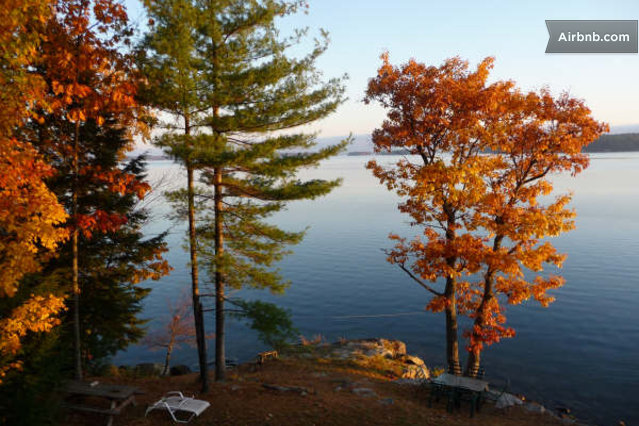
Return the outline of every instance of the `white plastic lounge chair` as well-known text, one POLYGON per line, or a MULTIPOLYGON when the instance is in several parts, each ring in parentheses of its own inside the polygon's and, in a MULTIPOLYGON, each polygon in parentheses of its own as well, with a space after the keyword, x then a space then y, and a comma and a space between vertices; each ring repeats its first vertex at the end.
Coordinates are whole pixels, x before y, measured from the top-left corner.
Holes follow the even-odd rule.
POLYGON ((176 391, 172 392, 169 392, 161 399, 147 408, 145 416, 151 411, 155 409, 163 409, 168 411, 174 421, 178 423, 187 423, 191 421, 193 417, 198 416, 210 406, 209 402, 202 400, 198 400, 191 397, 185 397, 181 392, 176 391), (181 411, 182 412, 190 413, 190 417, 183 419, 176 417, 176 413, 181 411))

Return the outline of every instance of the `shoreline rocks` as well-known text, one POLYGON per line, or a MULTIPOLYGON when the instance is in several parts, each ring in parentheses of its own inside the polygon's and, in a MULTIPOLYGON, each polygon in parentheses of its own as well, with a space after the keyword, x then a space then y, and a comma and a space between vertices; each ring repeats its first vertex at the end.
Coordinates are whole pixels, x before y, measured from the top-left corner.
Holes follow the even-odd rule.
POLYGON ((401 378, 410 379, 426 379, 430 378, 430 372, 422 359, 416 356, 407 354, 405 343, 398 340, 392 340, 380 338, 371 338, 369 339, 343 340, 339 342, 323 345, 322 348, 329 357, 344 360, 360 361, 380 357, 394 362, 402 369, 401 378))

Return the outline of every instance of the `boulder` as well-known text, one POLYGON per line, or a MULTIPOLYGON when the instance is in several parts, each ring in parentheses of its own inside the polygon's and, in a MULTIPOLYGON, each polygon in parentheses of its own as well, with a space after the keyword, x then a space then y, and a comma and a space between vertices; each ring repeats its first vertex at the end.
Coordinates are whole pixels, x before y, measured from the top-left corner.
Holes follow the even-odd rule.
POLYGON ((360 339, 341 342, 333 346, 331 352, 334 357, 342 359, 350 359, 359 356, 367 357, 378 356, 394 359, 401 355, 406 354, 406 345, 402 342, 397 340, 377 339, 360 339))
POLYGON ((516 396, 508 393, 502 393, 496 401, 495 407, 499 409, 505 408, 516 405, 522 405, 523 401, 516 396))
POLYGON ((406 344, 398 340, 392 340, 380 339, 380 341, 384 347, 388 349, 393 352, 394 356, 395 357, 406 354, 406 344))
POLYGON ((185 365, 175 365, 177 366, 172 366, 170 369, 170 375, 173 376, 178 376, 188 374, 192 372, 189 366, 185 365))
POLYGON ((419 366, 425 366, 425 365, 424 361, 420 358, 419 357, 406 354, 402 354, 396 357, 397 360, 406 364, 414 365, 419 366))
POLYGON ((407 379, 428 379, 430 376, 429 370, 426 366, 422 365, 407 364, 403 367, 402 378, 407 379))
POLYGON ((546 412, 546 410, 544 406, 540 404, 533 402, 529 402, 524 404, 524 407, 527 411, 535 413, 542 414, 546 412))

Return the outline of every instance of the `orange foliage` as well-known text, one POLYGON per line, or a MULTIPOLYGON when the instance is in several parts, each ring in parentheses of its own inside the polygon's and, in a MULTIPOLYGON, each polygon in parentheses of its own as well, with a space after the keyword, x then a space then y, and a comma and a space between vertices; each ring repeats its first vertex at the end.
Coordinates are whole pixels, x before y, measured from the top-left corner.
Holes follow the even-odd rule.
POLYGON ((540 275, 547 264, 560 266, 565 258, 545 239, 574 228, 574 211, 568 208, 569 194, 550 199, 553 188, 550 176, 563 172, 578 173, 588 166, 588 157, 580 150, 607 130, 607 126, 594 120, 584 103, 565 94, 554 98, 547 89, 523 94, 511 81, 486 82, 493 58, 484 59, 472 73, 467 63, 457 58, 448 59, 441 67, 427 66, 412 60, 400 67, 391 66, 386 53, 377 76, 369 81, 366 102, 377 101, 387 110, 387 119, 372 135, 376 152, 407 149, 415 156, 402 158, 388 168, 372 160, 367 166, 382 183, 403 197, 398 209, 411 217, 413 225, 423 227, 423 234, 410 241, 391 234, 396 245, 388 254, 388 261, 401 267, 434 295, 427 308, 435 312, 452 309, 474 318, 473 328, 465 333, 469 340, 468 350, 478 354, 483 346, 514 335, 514 330, 506 327, 503 302, 517 304, 532 297, 546 307, 553 299, 547 292, 564 284, 561 277, 540 275), (438 279, 446 279, 446 290, 436 289, 438 279), (526 270, 538 274, 531 278, 523 275, 526 270))
MULTIPOLYGON (((123 53, 122 47, 129 43, 128 19, 124 6, 113 0, 57 0, 55 4, 56 14, 47 21, 45 28, 46 41, 40 44, 38 62, 43 78, 47 83, 45 101, 38 104, 44 128, 51 122, 58 126, 60 122, 68 124, 83 124, 91 121, 101 127, 107 118, 123 129, 133 129, 145 133, 146 129, 139 118, 147 112, 135 100, 138 83, 131 55, 123 53)), ((91 161, 90 146, 72 132, 54 132, 50 135, 47 131, 32 136, 45 146, 41 149, 54 153, 60 160, 70 162, 77 156, 80 185, 76 190, 82 194, 82 189, 88 182, 105 185, 111 191, 122 194, 133 193, 142 199, 150 188, 148 184, 138 180, 134 174, 127 173, 115 167, 106 169, 91 161)), ((76 229, 89 239, 94 232, 114 231, 127 222, 125 217, 98 210, 87 212, 78 211, 71 219, 69 227, 76 229)))
MULTIPOLYGON (((64 309, 64 303, 62 299, 53 295, 41 296, 37 296, 32 294, 30 298, 21 305, 14 309, 8 317, 0 319, 0 353, 3 357, 14 356, 18 353, 21 347, 21 339, 29 332, 48 332, 61 321, 55 315, 64 309)), ((21 361, 14 361, 0 365, 0 383, 8 370, 12 368, 20 368, 21 361)))
MULTIPOLYGON (((42 38, 42 27, 51 12, 49 0, 6 0, 0 9, 0 84, 2 91, 0 98, 0 297, 13 297, 18 289, 19 280, 26 274, 38 271, 42 260, 51 254, 67 236, 67 231, 58 227, 68 216, 42 181, 53 172, 29 143, 15 137, 14 128, 32 117, 31 107, 37 102, 44 102, 44 81, 26 69, 32 65, 35 51, 42 38)), ((14 358, 21 348, 21 339, 29 332, 46 332, 58 322, 55 316, 63 307, 63 299, 50 294, 43 296, 32 295, 30 299, 14 308, 11 312, 3 312, 0 318, 0 381, 10 369, 19 367, 21 363, 14 358)))

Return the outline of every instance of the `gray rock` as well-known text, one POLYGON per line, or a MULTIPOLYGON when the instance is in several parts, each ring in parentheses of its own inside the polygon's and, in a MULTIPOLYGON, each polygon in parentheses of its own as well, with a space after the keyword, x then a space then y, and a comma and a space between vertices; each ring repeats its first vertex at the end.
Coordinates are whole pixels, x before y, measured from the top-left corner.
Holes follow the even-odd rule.
POLYGON ((384 398, 379 400, 380 404, 385 405, 392 405, 394 404, 394 400, 391 398, 384 398))
POLYGON ((546 411, 545 407, 540 404, 533 402, 528 402, 530 403, 526 403, 523 405, 526 410, 530 412, 541 414, 545 413, 546 411))
POLYGON ((262 385, 265 389, 273 390, 279 392, 286 392, 297 393, 301 395, 301 396, 305 396, 311 393, 315 392, 305 387, 288 386, 284 386, 273 384, 268 384, 266 383, 262 385))
POLYGON ((177 365, 170 368, 170 375, 173 376, 178 376, 188 374, 192 372, 189 366, 185 365, 177 365))
MULTIPOLYGON (((516 405, 522 405, 523 403, 521 399, 514 395, 508 393, 504 393, 499 395, 496 401, 495 407, 499 409, 505 408, 516 405)), ((497 395, 497 392, 493 391, 493 395, 497 395)))
POLYGON ((353 388, 351 392, 359 396, 368 397, 377 397, 377 395, 375 391, 369 388, 353 388))

